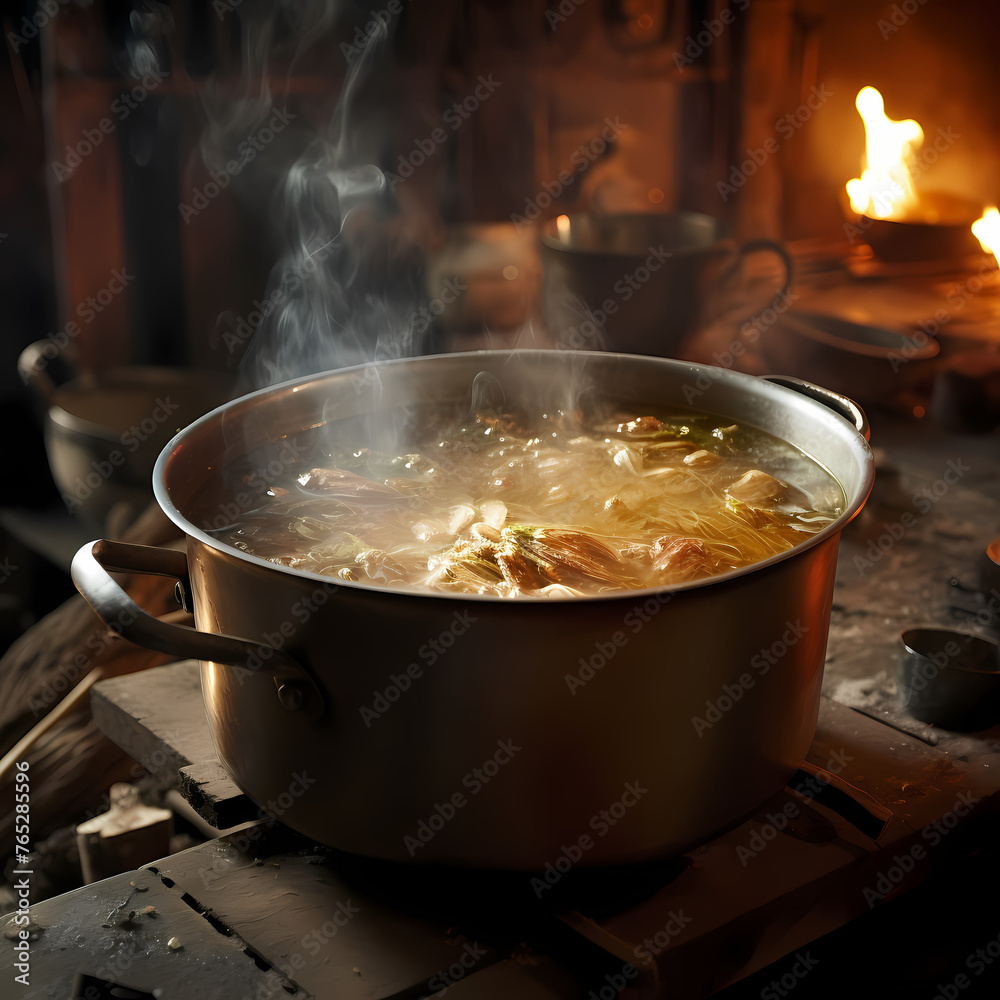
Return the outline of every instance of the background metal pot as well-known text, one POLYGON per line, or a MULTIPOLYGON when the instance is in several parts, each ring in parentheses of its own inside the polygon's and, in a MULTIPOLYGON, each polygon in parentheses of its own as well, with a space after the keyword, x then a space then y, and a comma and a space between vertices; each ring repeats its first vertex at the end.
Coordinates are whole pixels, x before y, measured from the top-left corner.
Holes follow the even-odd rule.
POLYGON ((792 372, 806 379, 821 379, 826 387, 838 392, 850 392, 852 397, 862 403, 883 404, 903 385, 911 384, 926 376, 926 364, 940 353, 940 345, 936 339, 918 329, 909 332, 865 325, 833 316, 791 309, 779 317, 770 329, 761 337, 759 350, 765 365, 773 370, 792 372))
POLYGON ((160 506, 187 533, 187 562, 133 546, 92 542, 76 555, 73 579, 98 612, 128 638, 202 660, 205 703, 221 761, 244 791, 295 829, 339 849, 380 858, 527 870, 539 869, 576 844, 582 865, 618 863, 676 854, 736 823, 785 784, 814 738, 840 531, 867 499, 874 475, 863 415, 850 401, 793 379, 783 385, 720 369, 657 359, 605 354, 493 351, 413 359, 330 373, 251 394, 206 416, 180 434, 160 456, 154 483, 160 506), (429 403, 467 405, 473 378, 485 370, 501 381, 509 407, 591 406, 606 400, 636 413, 682 407, 700 391, 699 408, 769 430, 820 460, 844 485, 847 507, 833 524, 790 553, 696 584, 609 597, 531 601, 381 589, 285 569, 222 545, 206 532, 257 502, 246 485, 254 470, 278 469, 335 427, 378 438, 429 403), (136 609, 105 571, 136 568, 186 578, 199 633, 163 624, 136 609))
MULTIPOLYGON (((783 274, 777 285, 766 293, 766 301, 789 290, 793 264, 783 245, 763 238, 736 244, 720 220, 696 212, 609 214, 593 213, 558 217, 543 224, 540 247, 543 270, 542 303, 546 325, 555 342, 572 348, 603 349, 673 357, 686 337, 707 319, 705 305, 710 302, 717 311, 721 301, 736 291, 742 263, 751 254, 766 252, 779 258, 783 274)), ((756 307, 747 306, 748 317, 756 307)))
POLYGON ((921 195, 921 216, 904 220, 884 219, 871 216, 854 216, 854 224, 877 258, 888 263, 904 263, 935 260, 958 261, 983 253, 979 243, 971 231, 971 225, 982 213, 982 204, 944 192, 926 192, 921 195))
POLYGON ((156 458, 177 431, 232 396, 233 380, 216 373, 157 367, 122 367, 95 374, 73 372, 73 377, 59 386, 50 376, 48 364, 56 355, 51 341, 41 341, 26 347, 18 359, 18 369, 24 381, 33 386, 45 407, 44 429, 47 454, 52 475, 70 511, 91 525, 103 530, 109 511, 118 504, 129 504, 135 515, 152 502, 151 477, 156 458))

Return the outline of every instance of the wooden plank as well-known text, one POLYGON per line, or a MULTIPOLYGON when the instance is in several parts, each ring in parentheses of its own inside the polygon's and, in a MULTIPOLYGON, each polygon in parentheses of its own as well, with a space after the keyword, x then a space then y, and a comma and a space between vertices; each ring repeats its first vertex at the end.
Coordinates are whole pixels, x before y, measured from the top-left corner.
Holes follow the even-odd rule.
POLYGON ((122 218, 120 165, 116 134, 105 131, 116 118, 110 107, 123 88, 118 81, 75 76, 71 79, 56 75, 50 81, 46 103, 50 162, 46 169, 56 246, 61 252, 58 263, 60 314, 60 329, 71 336, 82 370, 99 371, 129 360, 127 255, 122 218), (68 153, 80 149, 90 151, 71 170, 65 162, 77 163, 68 153), (96 147, 87 139, 88 134, 101 139, 96 147), (58 176, 52 164, 61 165, 58 176), (95 300, 99 294, 107 303, 95 300))
POLYGON ((825 806, 781 792, 762 806, 751 820, 690 853, 692 863, 676 879, 643 902, 597 922, 602 933, 618 940, 639 966, 655 963, 661 982, 671 984, 671 997, 702 996, 731 984, 841 926, 931 878, 946 865, 994 842, 1000 822, 1000 770, 967 764, 824 697, 816 739, 807 758, 856 786, 893 814, 878 841, 869 839, 825 806), (948 816, 943 836, 922 836, 925 826, 948 816), (915 861, 897 874, 895 857, 909 854, 915 861), (887 886, 892 888, 880 899, 874 896, 887 886), (887 871, 893 871, 893 882, 886 882, 887 871))
MULTIPOLYGON (((453 965, 469 983, 505 956, 497 950, 454 933, 442 920, 413 914, 344 879, 325 849, 303 847, 300 840, 282 848, 263 825, 195 847, 148 866, 33 905, 30 913, 33 924, 43 929, 31 944, 31 981, 26 996, 68 997, 75 972, 82 971, 152 993, 164 1000, 189 997, 306 998, 373 1000, 433 994, 453 965), (183 947, 174 950, 167 944, 172 938, 183 947), (154 906, 155 914, 140 913, 145 906, 154 906)), ((0 918, 0 983, 13 982, 15 955, 11 936, 18 931, 11 914, 0 918)), ((545 961, 545 968, 526 977, 537 985, 565 981, 565 975, 545 961)), ((534 989, 521 995, 543 998, 578 994, 534 989)))
POLYGON ((499 962, 473 974, 452 980, 449 976, 443 980, 444 984, 431 998, 442 998, 447 995, 455 1000, 508 1000, 515 997, 519 1000, 577 1000, 582 995, 576 977, 544 955, 519 955, 517 960, 499 962))
MULTIPOLYGON (((77 972, 154 994, 161 1000, 186 1000, 191 997, 245 997, 260 1000, 303 1000, 308 994, 291 986, 280 971, 261 966, 247 950, 249 943, 238 934, 223 934, 186 900, 181 890, 167 886, 151 871, 129 872, 33 905, 30 911, 32 923, 43 929, 30 945, 30 984, 18 994, 27 997, 70 997, 77 972), (155 908, 153 915, 139 912, 147 905, 155 908)), ((14 996, 15 950, 9 934, 17 932, 10 915, 0 919, 0 976, 4 996, 14 996)))
POLYGON ((198 813, 215 828, 224 829, 259 818, 259 810, 229 777, 220 764, 211 738, 201 693, 199 661, 188 660, 145 671, 140 675, 117 678, 95 684, 91 696, 94 719, 107 736, 146 767, 166 789, 178 787, 198 813))
POLYGON ((178 770, 191 764, 216 759, 201 696, 199 665, 197 661, 183 661, 145 671, 141 674, 117 678, 97 683, 91 693, 93 715, 102 731, 156 776, 176 787, 178 770))
POLYGON ((179 770, 179 790, 199 815, 217 829, 225 830, 248 821, 262 819, 262 810, 239 790, 217 759, 192 764, 179 770))
POLYGON ((262 824, 158 862, 153 868, 208 909, 213 917, 246 939, 267 962, 308 993, 342 1000, 419 995, 433 993, 430 981, 468 954, 475 954, 474 970, 481 970, 502 957, 496 950, 448 932, 447 926, 414 914, 410 906, 398 906, 385 898, 383 886, 370 888, 343 876, 338 855, 293 837, 282 847, 286 832, 262 824))

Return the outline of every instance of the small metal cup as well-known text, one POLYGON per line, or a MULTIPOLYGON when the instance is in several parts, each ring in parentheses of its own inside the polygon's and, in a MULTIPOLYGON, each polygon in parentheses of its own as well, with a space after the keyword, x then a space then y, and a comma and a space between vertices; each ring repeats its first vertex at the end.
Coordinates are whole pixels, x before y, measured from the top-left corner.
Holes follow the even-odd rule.
POLYGON ((942 728, 957 731, 974 731, 988 728, 1000 720, 1000 647, 992 640, 945 628, 924 627, 909 629, 900 634, 903 647, 898 678, 898 686, 904 709, 915 718, 942 728))

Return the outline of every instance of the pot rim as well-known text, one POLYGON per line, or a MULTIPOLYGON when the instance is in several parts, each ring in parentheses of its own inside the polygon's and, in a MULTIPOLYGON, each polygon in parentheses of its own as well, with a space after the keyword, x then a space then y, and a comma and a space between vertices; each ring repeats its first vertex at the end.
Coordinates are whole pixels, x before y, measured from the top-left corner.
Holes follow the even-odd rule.
MULTIPOLYGON (((874 457, 865 437, 845 418, 831 409, 790 389, 741 372, 673 359, 607 352, 516 349, 491 349, 391 359, 360 364, 295 378, 256 390, 229 401, 203 415, 176 434, 160 452, 153 469, 153 494, 162 511, 187 537, 228 557, 280 574, 325 585, 382 594, 466 603, 472 601, 514 606, 587 603, 614 600, 630 600, 699 589, 729 582, 762 570, 796 556, 837 536, 859 512, 867 500, 874 482, 874 457), (765 385, 798 401, 803 400, 840 420, 853 432, 864 449, 865 458, 862 478, 852 502, 843 484, 838 483, 845 494, 846 506, 841 515, 820 531, 786 551, 731 571, 697 580, 666 586, 569 597, 523 597, 514 599, 497 595, 436 591, 414 586, 386 587, 363 582, 347 580, 279 565, 226 544, 195 525, 184 516, 170 498, 166 485, 167 466, 175 451, 190 432, 215 420, 218 415, 240 403, 278 393, 330 376, 407 363, 450 359, 569 354, 600 359, 638 360, 682 367, 692 374, 711 372, 715 381, 726 380, 747 387, 765 385)), ((822 465, 815 456, 809 455, 812 460, 822 465)))
POLYGON ((975 633, 970 633, 946 626, 928 624, 908 627, 900 632, 899 641, 908 656, 933 665, 943 674, 980 676, 994 678, 1000 685, 1000 642, 993 638, 975 633), (992 659, 997 662, 994 667, 965 666, 959 663, 946 663, 940 666, 934 662, 929 654, 918 649, 918 636, 923 633, 930 633, 949 636, 954 641, 965 640, 971 650, 975 645, 992 652, 992 659))
POLYGON ((183 390, 190 395, 196 390, 206 392, 214 390, 228 394, 235 389, 234 379, 224 373, 207 370, 194 370, 172 367, 146 366, 120 366, 106 370, 93 378, 77 376, 56 387, 47 408, 48 420, 66 431, 112 444, 121 443, 122 433, 115 428, 78 415, 68 408, 73 398, 101 393, 110 394, 121 391, 146 393, 153 402, 161 395, 183 390))

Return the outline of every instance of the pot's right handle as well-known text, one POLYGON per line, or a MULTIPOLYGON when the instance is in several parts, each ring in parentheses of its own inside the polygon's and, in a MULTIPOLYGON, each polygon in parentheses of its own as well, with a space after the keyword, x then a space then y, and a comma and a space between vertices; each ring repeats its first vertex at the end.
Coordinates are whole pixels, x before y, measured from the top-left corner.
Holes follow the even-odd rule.
POLYGON ((865 413, 859 405, 849 398, 804 380, 788 376, 762 376, 763 380, 798 392, 832 409, 853 424, 867 442, 870 438, 870 427, 865 413))
POLYGON ((186 554, 179 551, 102 539, 84 544, 74 556, 71 571, 73 583, 105 624, 124 638, 141 646, 187 659, 198 659, 249 670, 263 670, 274 676, 277 698, 289 712, 301 712, 313 722, 324 712, 324 698, 309 673, 290 655, 269 645, 233 636, 205 632, 161 621, 140 608, 109 574, 114 571, 143 573, 171 577, 187 582, 188 572, 186 554))

